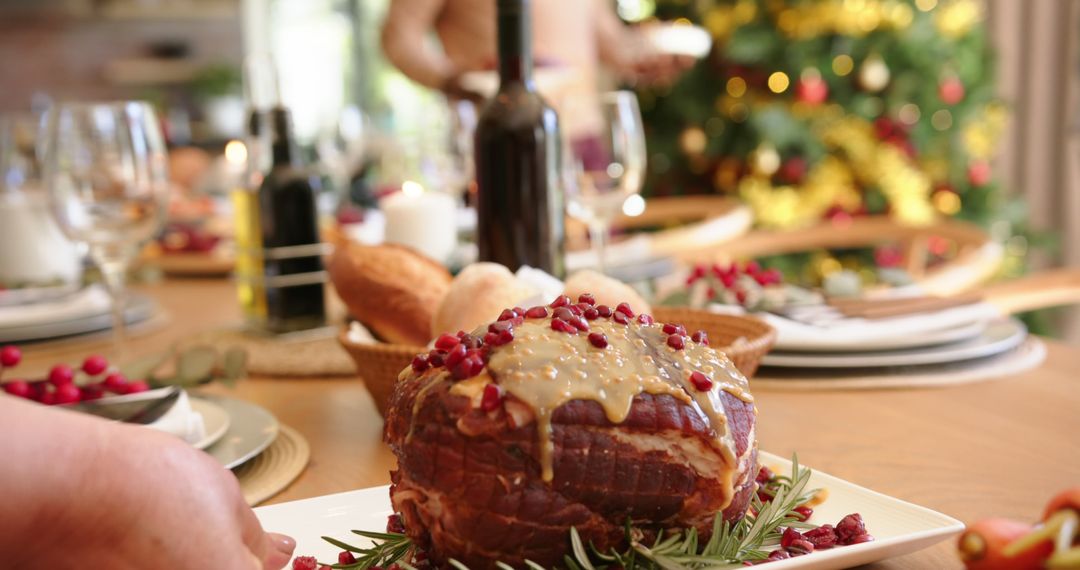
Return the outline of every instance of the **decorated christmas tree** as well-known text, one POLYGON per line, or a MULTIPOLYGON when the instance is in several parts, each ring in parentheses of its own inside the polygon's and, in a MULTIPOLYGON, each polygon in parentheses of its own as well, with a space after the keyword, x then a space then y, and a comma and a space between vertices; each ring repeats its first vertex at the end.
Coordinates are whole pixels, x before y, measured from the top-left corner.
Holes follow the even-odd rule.
POLYGON ((712 53, 671 88, 639 92, 650 141, 650 176, 646 191, 656 195, 687 193, 723 193, 741 197, 754 211, 760 228, 790 229, 862 215, 888 215, 903 223, 926 224, 938 216, 954 216, 984 225, 1013 213, 991 176, 989 163, 1007 111, 993 96, 993 62, 982 24, 981 3, 966 0, 658 0, 654 13, 660 20, 684 20, 705 27, 715 39, 712 53))

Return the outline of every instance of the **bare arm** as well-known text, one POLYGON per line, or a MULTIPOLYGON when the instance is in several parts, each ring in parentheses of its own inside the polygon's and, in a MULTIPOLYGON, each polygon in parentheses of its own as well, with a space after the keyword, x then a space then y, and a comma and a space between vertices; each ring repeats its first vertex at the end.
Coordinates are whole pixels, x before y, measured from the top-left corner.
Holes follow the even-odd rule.
POLYGON ((443 7, 445 0, 391 0, 389 9, 382 28, 381 43, 386 56, 402 73, 420 84, 437 89, 443 89, 445 85, 456 73, 453 64, 445 55, 428 44, 426 39, 443 7))
POLYGON ((624 75, 632 73, 633 69, 635 43, 637 39, 616 14, 612 0, 594 0, 594 17, 599 59, 603 63, 614 70, 617 74, 624 75))

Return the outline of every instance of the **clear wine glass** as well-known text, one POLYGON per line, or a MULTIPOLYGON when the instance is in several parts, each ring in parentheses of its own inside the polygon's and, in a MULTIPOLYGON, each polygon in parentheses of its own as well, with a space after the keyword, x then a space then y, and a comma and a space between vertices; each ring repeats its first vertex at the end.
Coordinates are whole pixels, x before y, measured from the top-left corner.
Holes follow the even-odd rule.
POLYGON ((126 271, 142 243, 155 235, 163 224, 167 208, 168 192, 166 148, 155 112, 147 102, 126 101, 101 103, 63 103, 51 108, 46 119, 43 154, 46 187, 52 212, 63 232, 71 239, 87 244, 90 256, 99 267, 112 302, 113 337, 118 349, 122 346, 125 326, 124 311, 126 271))
POLYGON ((602 273, 606 268, 606 248, 611 225, 628 198, 641 192, 646 165, 646 148, 642 120, 636 95, 629 91, 600 93, 597 102, 567 103, 559 107, 566 135, 564 170, 567 210, 569 215, 584 222, 589 228, 590 240, 596 255, 598 268, 602 273))

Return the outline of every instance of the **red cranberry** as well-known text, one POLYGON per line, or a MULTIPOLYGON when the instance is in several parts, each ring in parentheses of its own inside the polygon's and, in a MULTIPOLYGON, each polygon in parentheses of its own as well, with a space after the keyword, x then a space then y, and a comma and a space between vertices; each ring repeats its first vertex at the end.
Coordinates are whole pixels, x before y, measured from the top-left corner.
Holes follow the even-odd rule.
POLYGON ((57 385, 55 392, 55 404, 68 404, 80 401, 81 395, 79 388, 72 383, 57 385))
POLYGON ((614 312, 612 315, 612 320, 619 324, 625 325, 629 323, 631 317, 622 312, 614 312))
POLYGON ((453 367, 463 360, 467 354, 467 349, 464 345, 458 344, 449 350, 445 358, 445 365, 448 367, 453 367))
POLYGON ((792 544, 785 549, 794 556, 798 556, 808 554, 814 551, 815 549, 814 545, 810 542, 804 539, 799 539, 792 542, 792 544))
POLYGON ((624 313, 628 317, 633 317, 634 313, 632 309, 628 303, 622 302, 617 305, 615 311, 619 313, 624 313))
POLYGON ((503 391, 501 387, 495 384, 487 384, 484 388, 481 401, 481 409, 485 412, 490 412, 496 410, 501 406, 503 398, 503 391))
POLYGON ((749 275, 753 276, 762 271, 759 263, 755 261, 750 261, 745 264, 744 268, 744 272, 749 275))
POLYGON ((62 364, 58 364, 51 369, 48 376, 48 381, 58 387, 65 384, 69 384, 73 381, 74 373, 70 366, 62 364))
POLYGON ((434 344, 435 348, 448 351, 460 344, 460 338, 454 335, 448 333, 444 333, 437 338, 434 344))
POLYGON ((460 380, 473 377, 480 373, 483 369, 485 364, 482 356, 477 352, 471 352, 459 362, 454 365, 447 365, 451 367, 451 373, 454 378, 460 380))
POLYGON ((403 534, 405 530, 403 520, 400 514, 396 513, 388 516, 387 521, 386 529, 388 533, 392 533, 403 534))
POLYGON ((845 516, 836 526, 836 532, 839 544, 851 544, 853 539, 859 536, 867 533, 865 526, 860 514, 855 513, 845 516))
POLYGON ((356 558, 351 552, 347 551, 341 551, 338 556, 338 564, 352 564, 356 562, 356 558))
MULTIPOLYGON (((690 380, 696 389, 703 392, 711 389, 713 385, 713 381, 705 374, 699 371, 693 371, 690 376, 690 380)), ((668 337, 671 338, 681 338, 679 337, 668 337)))
POLYGON ((645 325, 651 325, 655 322, 652 316, 648 314, 642 314, 638 316, 638 323, 645 325))
POLYGON ((667 337, 667 345, 672 348, 676 350, 680 350, 684 348, 685 344, 682 336, 674 334, 667 337))
POLYGON ((595 307, 599 316, 603 318, 608 318, 612 316, 612 310, 609 306, 605 305, 599 305, 595 307))
POLYGON ((441 351, 434 349, 428 352, 428 357, 429 363, 434 369, 445 365, 445 351, 441 351))
POLYGON ((773 494, 766 490, 758 488, 757 494, 758 498, 761 502, 766 503, 770 501, 774 498, 773 494))
POLYGON ((118 373, 112 373, 106 376, 102 385, 107 389, 113 392, 121 393, 126 389, 127 381, 123 374, 116 372, 118 373))
POLYGON ((490 344, 493 346, 501 346, 507 344, 513 340, 514 338, 513 328, 499 331, 495 340, 490 344))
POLYGON ((32 390, 29 384, 24 380, 12 380, 14 381, 7 382, 2 385, 5 392, 13 396, 24 398, 32 398, 32 390))
POLYGON ((562 307, 568 305, 572 303, 571 299, 565 295, 560 295, 550 303, 550 307, 555 308, 562 307))
POLYGON ((748 298, 747 291, 740 289, 735 291, 735 295, 736 301, 740 304, 745 304, 748 298))
POLYGON ((768 561, 774 561, 787 559, 792 557, 786 550, 779 549, 771 552, 765 560, 768 561))
POLYGON ((99 383, 85 385, 80 388, 80 401, 90 401, 99 399, 104 396, 104 387, 99 383))
POLYGON ((578 329, 573 325, 564 320, 556 318, 551 319, 551 326, 552 330, 573 334, 576 334, 578 329))
POLYGON ((591 307, 584 311, 583 315, 585 319, 590 320, 596 320, 599 316, 599 312, 595 307, 591 307))
POLYGON ((813 513, 813 509, 809 507, 805 506, 799 506, 792 510, 799 518, 800 521, 804 522, 808 520, 813 513))
POLYGON ((596 301, 595 297, 589 293, 582 293, 578 298, 578 302, 590 305, 595 305, 596 301))
POLYGON ((797 540, 803 540, 803 535, 798 531, 792 527, 788 527, 783 531, 780 541, 780 547, 786 549, 789 547, 797 540))
POLYGON ((500 321, 508 321, 514 319, 519 315, 512 309, 504 309, 500 314, 497 320, 500 321))
POLYGON ((44 405, 52 405, 56 403, 56 397, 55 392, 46 389, 39 394, 35 399, 35 400, 44 405))
POLYGON ((875 540, 873 536, 868 533, 864 533, 851 538, 845 545, 852 545, 870 542, 875 540))
POLYGON ((106 359, 99 355, 91 355, 86 358, 82 364, 82 371, 89 375, 94 376, 100 374, 106 370, 108 366, 106 359))
POLYGON ((318 566, 318 563, 315 557, 309 556, 301 556, 293 559, 292 566, 292 570, 317 570, 318 566))
POLYGON ((603 349, 608 346, 608 342, 607 338, 605 334, 601 332, 593 332, 588 335, 588 339, 592 345, 598 348, 603 349))
POLYGON ((766 466, 761 466, 755 479, 758 484, 763 485, 771 481, 775 478, 775 474, 766 466))
POLYGON ((548 316, 548 311, 546 307, 540 306, 535 306, 528 309, 524 314, 525 317, 530 318, 544 318, 548 316))
POLYGON ((737 278, 736 274, 723 274, 718 277, 725 288, 729 289, 735 285, 737 278))
POLYGON ((808 530, 803 534, 804 538, 813 544, 817 550, 832 548, 838 543, 838 538, 832 525, 827 524, 820 527, 808 530))
POLYGON ((130 394, 144 392, 149 390, 149 386, 147 382, 142 380, 130 382, 127 386, 125 393, 130 394))
POLYGON ((20 349, 16 346, 12 345, 7 345, 0 348, 0 366, 5 367, 13 367, 19 364, 22 357, 20 349))
POLYGON ((691 340, 697 343, 705 346, 709 346, 709 340, 706 332, 702 330, 699 330, 694 332, 691 336, 691 340))
POLYGON ((430 365, 426 354, 421 354, 414 357, 411 364, 412 368, 414 372, 420 373, 428 369, 430 365))
POLYGON ((468 334, 464 331, 462 330, 458 330, 455 336, 459 339, 464 339, 467 335, 468 334))

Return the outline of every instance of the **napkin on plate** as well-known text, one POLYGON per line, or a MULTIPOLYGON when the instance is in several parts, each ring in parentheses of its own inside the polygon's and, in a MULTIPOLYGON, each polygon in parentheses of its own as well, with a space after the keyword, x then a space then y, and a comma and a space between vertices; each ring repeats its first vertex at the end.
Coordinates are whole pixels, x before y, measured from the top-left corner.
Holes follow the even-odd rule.
POLYGON ((148 425, 147 427, 177 436, 190 444, 194 444, 206 437, 206 430, 203 415, 193 409, 188 395, 186 391, 181 391, 178 398, 169 411, 156 421, 148 425))

